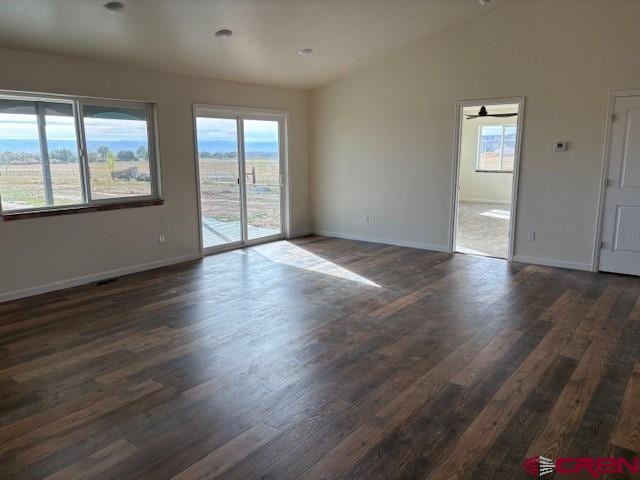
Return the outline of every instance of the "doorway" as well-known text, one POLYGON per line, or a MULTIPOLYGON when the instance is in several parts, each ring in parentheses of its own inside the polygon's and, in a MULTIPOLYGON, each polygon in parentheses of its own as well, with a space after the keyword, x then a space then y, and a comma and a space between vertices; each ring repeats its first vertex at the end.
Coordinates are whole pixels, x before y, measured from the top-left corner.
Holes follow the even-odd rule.
POLYGON ((454 176, 454 193, 450 250, 454 252, 486 256, 511 260, 513 256, 513 234, 515 223, 515 204, 517 197, 517 179, 520 151, 524 98, 503 100, 484 100, 458 103, 457 113, 458 121, 454 176))
POLYGON ((286 168, 285 141, 286 117, 284 113, 246 111, 196 105, 194 117, 196 144, 201 247, 204 255, 228 249, 285 238, 286 229, 286 168))

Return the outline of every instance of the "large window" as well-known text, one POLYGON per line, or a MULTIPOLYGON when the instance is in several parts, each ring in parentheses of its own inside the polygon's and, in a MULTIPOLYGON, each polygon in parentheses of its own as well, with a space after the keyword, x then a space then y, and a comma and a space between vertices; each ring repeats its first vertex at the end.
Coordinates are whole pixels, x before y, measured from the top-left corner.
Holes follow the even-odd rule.
POLYGON ((479 127, 479 141, 476 171, 499 172, 513 172, 517 131, 516 125, 483 125, 479 127))
POLYGON ((17 213, 23 211, 45 210, 110 203, 123 203, 136 200, 157 198, 159 194, 153 120, 153 106, 149 104, 62 97, 21 96, 0 95, 0 204, 3 213, 17 213))

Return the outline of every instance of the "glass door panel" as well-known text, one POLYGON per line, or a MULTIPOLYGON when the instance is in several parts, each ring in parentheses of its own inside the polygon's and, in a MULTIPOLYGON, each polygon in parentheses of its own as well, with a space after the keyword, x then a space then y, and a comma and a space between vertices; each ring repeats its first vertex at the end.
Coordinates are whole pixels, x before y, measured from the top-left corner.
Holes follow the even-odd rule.
POLYGON ((238 149, 238 124, 235 118, 217 118, 196 116, 197 151, 199 164, 200 199, 201 205, 202 241, 204 249, 242 242, 243 238, 240 176, 238 149))
POLYGON ((245 169, 247 226, 247 238, 251 240, 282 234, 281 207, 281 173, 280 169, 279 120, 270 120, 243 119, 245 169))

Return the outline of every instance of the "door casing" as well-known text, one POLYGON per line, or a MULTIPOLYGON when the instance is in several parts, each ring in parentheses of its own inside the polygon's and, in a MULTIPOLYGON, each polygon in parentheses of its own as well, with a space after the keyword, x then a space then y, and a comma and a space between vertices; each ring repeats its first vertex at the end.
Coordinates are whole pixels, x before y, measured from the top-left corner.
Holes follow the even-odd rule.
POLYGON ((201 257, 230 250, 282 239, 290 237, 291 211, 289 203, 290 191, 288 160, 287 126, 288 112, 277 110, 247 107, 225 106, 198 103, 194 103, 192 107, 194 146, 195 179, 196 187, 199 249, 201 257), (205 248, 203 244, 202 221, 202 213, 197 125, 198 114, 204 112, 214 118, 237 119, 237 136, 239 155, 239 176, 243 179, 240 183, 240 193, 242 236, 243 240, 219 246, 205 248), (244 145, 243 124, 243 119, 279 121, 279 153, 281 184, 281 194, 280 209, 282 233, 249 241, 247 233, 246 208, 244 145))
POLYGON ((518 196, 519 177, 522 149, 525 109, 526 97, 503 98, 472 100, 462 100, 456 102, 456 108, 454 138, 454 146, 451 205, 450 218, 449 241, 448 249, 450 253, 455 253, 457 223, 458 213, 460 173, 460 162, 462 133, 463 111, 465 107, 484 105, 489 106, 493 105, 512 104, 518 104, 518 114, 516 144, 512 181, 512 187, 510 209, 510 218, 508 252, 508 261, 512 261, 515 249, 517 204, 518 196))

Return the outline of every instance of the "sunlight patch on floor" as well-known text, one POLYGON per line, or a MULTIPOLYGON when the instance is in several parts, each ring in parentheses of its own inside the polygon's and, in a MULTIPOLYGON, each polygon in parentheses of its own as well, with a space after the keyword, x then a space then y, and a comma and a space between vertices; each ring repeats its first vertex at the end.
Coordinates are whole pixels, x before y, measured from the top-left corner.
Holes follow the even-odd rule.
POLYGON ((460 245, 459 244, 456 250, 456 251, 460 253, 475 255, 487 256, 491 256, 486 252, 476 250, 460 245))
POLYGON ((256 247, 256 251, 271 261, 316 273, 319 273, 341 279, 355 282, 374 287, 381 288, 378 284, 368 279, 334 263, 325 259, 289 242, 277 242, 256 247))
POLYGON ((493 209, 485 212, 480 213, 479 215, 487 217, 509 220, 510 218, 510 211, 497 209, 493 209))

